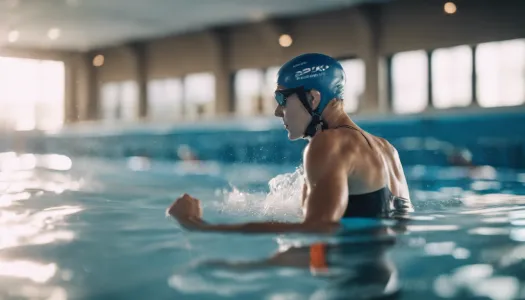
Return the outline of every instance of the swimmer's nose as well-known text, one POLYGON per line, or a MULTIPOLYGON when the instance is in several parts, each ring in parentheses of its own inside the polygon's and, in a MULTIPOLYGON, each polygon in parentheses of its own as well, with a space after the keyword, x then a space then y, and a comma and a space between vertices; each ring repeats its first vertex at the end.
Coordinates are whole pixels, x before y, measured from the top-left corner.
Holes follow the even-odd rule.
POLYGON ((275 116, 278 117, 283 117, 283 110, 282 106, 278 105, 275 110, 274 113, 275 116))

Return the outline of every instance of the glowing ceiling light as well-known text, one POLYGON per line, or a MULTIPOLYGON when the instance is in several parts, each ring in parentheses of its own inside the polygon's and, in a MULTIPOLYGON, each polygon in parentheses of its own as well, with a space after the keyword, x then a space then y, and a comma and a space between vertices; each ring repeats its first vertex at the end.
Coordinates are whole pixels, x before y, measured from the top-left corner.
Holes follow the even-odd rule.
POLYGON ((452 2, 447 2, 446 4, 445 2, 444 9, 445 13, 449 14, 453 14, 456 13, 457 9, 457 5, 452 2))
POLYGON ((96 55, 93 60, 93 64, 95 67, 99 67, 103 65, 104 63, 104 58, 105 60, 104 56, 99 54, 100 55, 96 55))
POLYGON ((290 47, 292 45, 293 41, 292 37, 290 35, 286 34, 282 34, 279 38, 279 43, 281 47, 290 47))

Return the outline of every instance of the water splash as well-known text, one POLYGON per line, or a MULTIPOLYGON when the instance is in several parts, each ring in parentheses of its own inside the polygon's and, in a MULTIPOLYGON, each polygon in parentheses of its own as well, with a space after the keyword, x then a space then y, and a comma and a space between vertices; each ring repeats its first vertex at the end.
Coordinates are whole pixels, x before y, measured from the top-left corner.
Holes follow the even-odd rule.
POLYGON ((301 217, 301 202, 304 170, 301 165, 294 172, 290 173, 279 174, 268 182, 269 193, 252 193, 239 190, 236 186, 231 186, 231 190, 227 191, 223 190, 218 192, 218 196, 222 195, 225 199, 218 204, 218 209, 223 213, 239 215, 248 215, 262 219, 287 220, 301 217))
POLYGON ((269 187, 270 191, 266 196, 264 203, 264 214, 277 215, 284 213, 286 217, 290 213, 301 215, 302 193, 304 181, 304 170, 302 165, 297 168, 295 172, 278 175, 269 181, 269 187))

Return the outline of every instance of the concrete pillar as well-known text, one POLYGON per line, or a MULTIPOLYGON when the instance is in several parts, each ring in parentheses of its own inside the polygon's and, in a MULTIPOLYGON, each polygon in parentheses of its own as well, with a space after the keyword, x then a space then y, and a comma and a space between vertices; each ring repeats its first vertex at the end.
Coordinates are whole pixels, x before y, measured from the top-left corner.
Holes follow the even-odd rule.
MULTIPOLYGON (((214 48, 213 52, 215 55, 214 60, 216 63, 214 67, 214 71, 216 78, 216 111, 217 115, 229 114, 235 112, 235 102, 233 90, 233 70, 231 66, 231 56, 229 34, 228 29, 213 29, 209 31, 212 38, 212 43, 214 48)), ((278 45, 278 41, 279 37, 283 32, 287 32, 287 24, 283 21, 274 21, 267 21, 257 24, 257 33, 260 37, 260 43, 266 51, 265 56, 274 60, 273 65, 280 65, 284 57, 284 49, 278 45)))
POLYGON ((148 93, 147 89, 148 75, 148 65, 146 51, 146 45, 143 43, 134 43, 130 45, 130 46, 135 66, 135 72, 134 76, 136 80, 138 88, 138 101, 139 99, 138 117, 142 119, 146 118, 148 114, 148 93))
POLYGON ((73 74, 73 78, 70 82, 74 99, 70 102, 74 103, 76 118, 77 121, 81 121, 96 120, 98 115, 98 102, 97 104, 98 97, 96 79, 96 70, 92 63, 93 58, 91 53, 80 53, 73 56, 70 63, 71 67, 69 74, 73 74))
POLYGON ((76 94, 76 86, 77 76, 75 58, 74 56, 70 57, 64 61, 65 72, 64 107, 64 123, 67 124, 75 122, 78 120, 78 106, 76 94))
POLYGON ((87 69, 88 83, 87 87, 88 91, 87 102, 87 120, 98 120, 100 117, 100 88, 97 73, 97 68, 93 66, 93 61, 94 55, 90 55, 85 57, 84 64, 87 69))
POLYGON ((364 5, 358 8, 359 13, 357 18, 358 24, 359 55, 365 64, 365 91, 358 110, 359 113, 369 113, 386 112, 388 108, 386 85, 386 68, 385 61, 380 57, 381 7, 376 4, 364 5))
POLYGON ((232 82, 232 76, 230 70, 230 56, 228 34, 227 29, 217 29, 209 31, 212 41, 215 65, 213 68, 216 82, 216 99, 215 110, 217 115, 224 115, 232 113, 234 110, 234 102, 232 90, 233 83, 232 82))

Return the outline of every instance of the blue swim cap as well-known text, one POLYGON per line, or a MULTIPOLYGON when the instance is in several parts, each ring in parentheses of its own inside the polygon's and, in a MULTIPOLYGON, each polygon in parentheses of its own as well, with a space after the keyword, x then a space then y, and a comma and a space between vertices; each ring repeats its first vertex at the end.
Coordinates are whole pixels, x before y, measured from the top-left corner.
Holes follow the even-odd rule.
POLYGON ((315 89, 321 93, 321 99, 319 105, 314 113, 320 115, 330 100, 335 98, 339 99, 343 99, 344 87, 346 80, 346 76, 342 66, 338 61, 331 57, 323 54, 315 53, 307 53, 296 57, 284 64, 280 69, 278 73, 277 84, 286 88, 295 88, 303 86, 305 90, 315 89))

